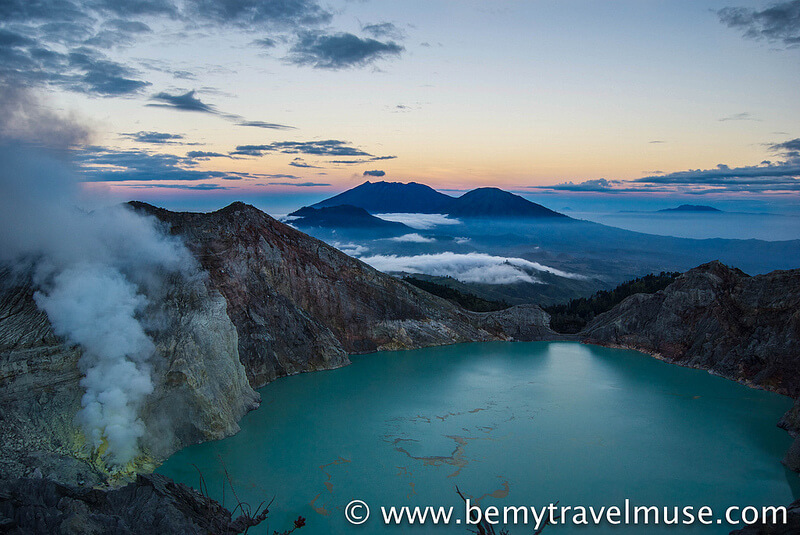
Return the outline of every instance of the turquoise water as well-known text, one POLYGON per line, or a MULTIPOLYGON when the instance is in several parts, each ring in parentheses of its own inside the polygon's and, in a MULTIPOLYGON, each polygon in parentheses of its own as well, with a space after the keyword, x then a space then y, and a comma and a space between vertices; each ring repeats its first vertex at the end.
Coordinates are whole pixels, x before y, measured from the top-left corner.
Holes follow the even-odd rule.
MULTIPOLYGON (((158 471, 197 488, 199 478, 193 463, 202 471, 211 496, 222 501, 223 464, 229 473, 239 499, 254 505, 274 497, 268 522, 249 533, 267 533, 288 528, 299 514, 308 520, 301 534, 348 533, 469 533, 465 526, 384 528, 380 519, 379 505, 450 505, 463 517, 463 503, 454 490, 456 486, 482 505, 541 506, 559 500, 561 505, 605 506, 622 505, 627 497, 636 505, 707 505, 721 511, 729 505, 784 505, 798 497, 797 478, 779 463, 792 440, 775 423, 791 405, 789 398, 749 388, 704 372, 667 364, 639 353, 575 343, 531 343, 482 343, 356 356, 348 368, 283 378, 261 389, 262 406, 241 420, 242 431, 232 438, 188 447, 171 457, 158 471), (353 499, 362 499, 372 507, 371 517, 363 526, 353 527, 344 521, 343 508, 353 499)), ((543 533, 729 533, 730 526, 693 527, 605 526, 550 526, 543 533)), ((532 533, 532 528, 516 526, 510 534, 532 533)), ((230 490, 225 489, 225 505, 236 505, 230 490)))

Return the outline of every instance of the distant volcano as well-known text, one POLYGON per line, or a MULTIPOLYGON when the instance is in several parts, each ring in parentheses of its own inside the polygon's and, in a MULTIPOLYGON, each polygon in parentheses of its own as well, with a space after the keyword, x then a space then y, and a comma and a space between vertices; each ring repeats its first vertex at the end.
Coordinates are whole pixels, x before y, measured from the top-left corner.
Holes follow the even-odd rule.
POLYGON ((658 212, 664 213, 685 212, 691 212, 722 213, 722 211, 716 208, 710 206, 704 205, 700 205, 684 204, 677 207, 658 210, 658 212))
POLYGON ((465 218, 480 218, 484 217, 503 218, 557 218, 570 219, 566 216, 530 201, 518 195, 496 188, 479 188, 468 192, 457 198, 440 193, 426 185, 417 183, 381 182, 368 182, 313 205, 312 208, 326 208, 345 205, 362 208, 371 213, 436 213, 465 218))

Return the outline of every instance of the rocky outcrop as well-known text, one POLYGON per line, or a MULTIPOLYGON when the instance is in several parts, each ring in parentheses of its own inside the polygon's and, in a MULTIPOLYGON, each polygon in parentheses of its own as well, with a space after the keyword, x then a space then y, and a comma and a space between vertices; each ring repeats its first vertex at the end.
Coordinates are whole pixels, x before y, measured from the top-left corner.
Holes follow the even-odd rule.
POLYGON ((226 298, 228 314, 239 332, 239 355, 252 385, 258 387, 278 377, 300 372, 339 367, 349 362, 347 355, 389 349, 413 348, 462 342, 492 340, 533 339, 539 333, 551 336, 546 315, 536 306, 492 316, 467 312, 448 302, 374 269, 244 203, 235 203, 214 213, 175 213, 142 203, 131 203, 136 209, 154 215, 168 225, 172 233, 180 236, 210 276, 211 285, 226 298), (532 323, 520 327, 514 324, 514 319, 532 323))
POLYGON ((581 333, 582 339, 591 343, 629 347, 653 354, 671 362, 691 367, 706 369, 723 376, 797 398, 800 394, 800 270, 780 271, 751 277, 736 269, 729 268, 718 262, 712 262, 686 272, 664 290, 653 294, 639 294, 629 297, 610 311, 596 317, 581 333))
MULTIPOLYGON (((673 363, 703 369, 746 384, 774 391, 797 399, 800 394, 800 270, 776 271, 764 275, 750 276, 717 262, 712 262, 688 271, 664 290, 653 294, 636 294, 626 299, 611 310, 595 318, 580 335, 584 341, 602 345, 626 347, 646 352, 673 363)), ((778 423, 797 439, 784 460, 785 465, 800 472, 800 400, 778 423)))
POLYGON ((106 491, 76 487, 41 478, 28 478, 0 481, 0 531, 11 534, 52 533, 74 534, 83 533, 113 533, 122 535, 179 534, 219 534, 231 535, 245 532, 247 528, 257 524, 259 519, 253 519, 243 515, 233 519, 231 512, 215 501, 182 484, 176 483, 165 477, 153 474, 137 476, 136 481, 116 490, 106 491))
POLYGON ((499 337, 506 337, 518 341, 563 340, 571 337, 567 335, 557 334, 549 328, 550 316, 537 305, 518 305, 503 310, 484 313, 477 315, 479 324, 482 328, 499 337))
MULTIPOLYGON (((94 455, 74 419, 81 406, 83 391, 78 363, 82 349, 65 343, 54 334, 45 313, 37 308, 29 272, 3 270, 0 274, 0 479, 30 475, 36 467, 46 477, 67 484, 91 486, 105 480, 107 467, 94 455)), ((156 353, 150 360, 154 388, 140 414, 147 430, 142 445, 146 455, 133 469, 147 469, 147 463, 162 459, 183 446, 201 441, 222 438, 238 431, 238 419, 258 404, 259 396, 250 386, 238 357, 236 331, 226 313, 226 302, 215 290, 209 289, 201 276, 169 280, 163 293, 147 310, 148 317, 160 319, 150 333, 156 345, 156 353)))

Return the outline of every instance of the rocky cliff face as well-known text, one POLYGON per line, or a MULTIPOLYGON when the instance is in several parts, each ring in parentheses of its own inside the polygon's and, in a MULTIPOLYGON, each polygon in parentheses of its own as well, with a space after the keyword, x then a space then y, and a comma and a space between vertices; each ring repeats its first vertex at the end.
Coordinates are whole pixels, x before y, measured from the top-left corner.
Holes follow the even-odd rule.
POLYGON ((729 268, 718 262, 712 262, 686 272, 663 291, 651 295, 637 294, 625 300, 612 310, 597 317, 580 333, 587 342, 627 346, 658 355, 669 361, 692 367, 707 369, 729 378, 761 387, 797 398, 800 393, 800 270, 781 271, 750 277, 738 270, 729 268))
MULTIPOLYGON (((151 297, 146 315, 154 326, 149 332, 157 349, 151 360, 154 388, 140 414, 147 430, 141 444, 146 456, 128 471, 148 471, 155 463, 188 444, 225 437, 238 431, 238 420, 260 402, 254 389, 280 376, 348 365, 347 354, 483 340, 530 340, 554 337, 547 325, 550 318, 537 307, 518 307, 491 314, 473 314, 376 270, 240 202, 212 214, 174 213, 134 202, 134 208, 155 215, 182 238, 208 274, 166 281, 161 295, 151 297)), ((45 313, 36 307, 30 273, 5 269, 0 274, 0 479, 30 476, 37 467, 45 477, 70 485, 94 485, 108 478, 107 468, 92 452, 74 419, 81 406, 80 347, 69 345, 55 335, 45 313)))
MULTIPOLYGON (((639 294, 630 297, 608 312, 598 316, 580 333, 584 341, 603 345, 622 346, 647 352, 674 363, 708 370, 728 378, 797 398, 800 394, 800 270, 780 271, 751 277, 716 261, 688 271, 664 290, 653 295, 639 294)), ((800 432, 800 402, 782 418, 780 425, 797 437, 800 432)), ((785 462, 795 470, 800 469, 800 442, 796 442, 785 462)))
MULTIPOLYGON (((66 484, 97 484, 106 478, 106 467, 92 453, 73 418, 81 407, 82 390, 78 365, 82 349, 70 345, 54 335, 46 314, 36 307, 29 274, 4 269, 0 276, 0 478, 18 477, 31 474, 35 466, 47 477, 66 484)), ((183 446, 205 440, 218 439, 238 431, 238 419, 258 404, 259 396, 250 386, 238 357, 236 331, 226 313, 226 303, 220 294, 209 289, 201 278, 171 281, 162 297, 147 310, 148 315, 159 319, 159 328, 151 333, 157 352, 151 360, 154 389, 140 415, 147 429, 142 446, 148 458, 159 461, 183 446)), ((147 469, 146 465, 133 468, 147 469)))
POLYGON ((547 326, 549 318, 537 306, 493 315, 471 313, 372 268, 244 203, 235 203, 214 213, 176 213, 139 203, 131 203, 135 208, 156 216, 170 227, 172 233, 179 235, 210 275, 211 284, 226 298, 228 314, 239 332, 239 356, 247 371, 252 386, 258 387, 278 377, 299 372, 339 367, 349 362, 347 355, 389 349, 414 348, 460 342, 505 339, 536 339, 554 335, 547 326), (519 321, 528 322, 521 328, 514 323, 519 321))

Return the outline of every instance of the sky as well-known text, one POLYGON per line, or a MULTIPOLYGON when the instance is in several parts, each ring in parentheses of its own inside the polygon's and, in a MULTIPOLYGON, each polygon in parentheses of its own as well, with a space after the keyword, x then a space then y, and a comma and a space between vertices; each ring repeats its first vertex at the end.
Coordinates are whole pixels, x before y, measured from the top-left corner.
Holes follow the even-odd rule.
POLYGON ((283 213, 370 180, 418 181, 452 194, 482 186, 499 186, 551 205, 664 206, 688 199, 696 204, 748 202, 755 206, 796 206, 800 185, 800 1, 684 0, 460 0, 351 1, 276 0, 0 0, 1 138, 55 146, 68 154, 88 193, 118 200, 142 199, 169 207, 213 210, 233 200, 253 201, 283 213), (56 130, 46 139, 26 134, 25 119, 66 116, 73 131, 56 130))

